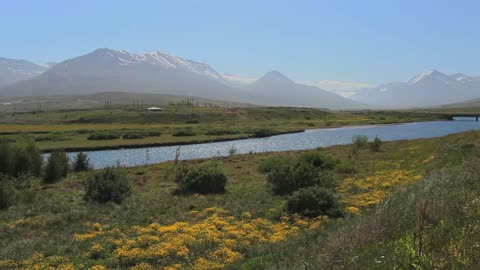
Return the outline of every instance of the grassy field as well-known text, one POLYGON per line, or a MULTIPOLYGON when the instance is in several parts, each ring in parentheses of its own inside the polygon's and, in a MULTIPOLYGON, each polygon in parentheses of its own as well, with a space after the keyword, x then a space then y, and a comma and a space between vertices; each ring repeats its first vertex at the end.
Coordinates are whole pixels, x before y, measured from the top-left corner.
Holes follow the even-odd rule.
POLYGON ((300 108, 265 107, 237 108, 205 107, 194 107, 192 112, 192 107, 176 106, 166 106, 164 112, 150 112, 121 108, 114 108, 110 110, 98 109, 7 114, 0 117, 0 140, 6 141, 35 140, 41 149, 45 150, 62 149, 89 149, 116 148, 149 145, 173 144, 203 142, 214 140, 223 140, 238 139, 258 136, 257 131, 266 130, 273 134, 300 131, 307 129, 333 127, 349 125, 382 124, 418 121, 438 120, 444 118, 441 114, 410 112, 378 111, 340 112, 326 111, 318 109, 300 108), (117 138, 105 140, 88 140, 90 136, 98 133, 116 134, 117 138), (130 133, 145 133, 149 133, 136 138, 124 139, 123 135, 130 133), (187 131, 187 136, 176 136, 180 132, 187 131))
MULTIPOLYGON (((348 213, 346 219, 330 220, 324 218, 304 219, 286 214, 284 208, 286 197, 273 195, 267 187, 265 176, 256 169, 260 161, 273 156, 294 157, 304 152, 293 152, 239 155, 215 159, 222 164, 228 179, 226 193, 217 195, 173 195, 174 163, 166 163, 128 169, 128 175, 133 183, 133 194, 120 205, 109 203, 103 205, 82 200, 87 173, 75 173, 58 183, 47 186, 35 181, 30 188, 21 191, 18 196, 19 202, 8 210, 0 211, 0 268, 49 269, 158 269, 159 265, 167 269, 217 269, 226 268, 239 269, 322 269, 322 249, 328 235, 337 237, 337 244, 342 241, 340 231, 375 212, 376 206, 400 188, 414 185, 430 172, 438 168, 462 166, 466 161, 477 157, 480 140, 480 132, 468 132, 439 138, 384 143, 380 152, 372 152, 366 149, 353 154, 349 145, 313 150, 306 152, 322 152, 338 160, 339 164, 347 164, 348 170, 338 168, 333 172, 348 213)), ((356 250, 356 254, 333 259, 340 264, 339 269, 359 269, 368 264, 356 264, 365 257, 368 263, 378 256, 359 251, 369 244, 368 240, 356 250), (350 262, 350 258, 356 258, 355 263, 350 262)), ((187 164, 199 164, 205 160, 187 161, 187 164)), ((458 253, 452 245, 451 253, 458 253)), ((466 235, 457 241, 465 241, 466 235)))

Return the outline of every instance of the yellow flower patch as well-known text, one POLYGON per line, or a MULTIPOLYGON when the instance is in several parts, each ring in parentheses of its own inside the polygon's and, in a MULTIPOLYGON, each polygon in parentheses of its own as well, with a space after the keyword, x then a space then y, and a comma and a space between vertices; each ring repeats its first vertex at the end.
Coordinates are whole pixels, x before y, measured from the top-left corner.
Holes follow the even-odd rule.
POLYGON ((278 242, 297 235, 302 231, 316 229, 327 219, 323 217, 309 220, 294 217, 285 218, 277 222, 262 218, 255 218, 249 213, 245 213, 239 218, 233 216, 227 211, 217 208, 208 208, 202 212, 193 214, 194 218, 191 222, 177 222, 167 225, 155 223, 144 226, 133 226, 123 229, 110 228, 107 226, 87 224, 90 230, 83 234, 79 234, 74 238, 78 241, 84 241, 91 244, 91 252, 96 252, 100 250, 108 250, 107 245, 111 251, 110 257, 119 261, 121 265, 134 267, 130 269, 151 269, 150 265, 165 269, 177 269, 181 268, 194 269, 220 269, 242 258, 245 251, 256 246, 278 242))
MULTIPOLYGON (((363 207, 369 207, 377 204, 387 197, 392 192, 395 187, 407 185, 422 178, 422 175, 417 172, 416 168, 421 164, 405 165, 403 160, 396 163, 386 161, 382 161, 377 164, 378 170, 366 176, 357 176, 345 179, 339 189, 345 202, 347 205, 346 211, 353 214, 359 214, 360 210, 359 209, 363 207)), ((431 157, 420 163, 424 164, 431 161, 434 157, 431 157)))

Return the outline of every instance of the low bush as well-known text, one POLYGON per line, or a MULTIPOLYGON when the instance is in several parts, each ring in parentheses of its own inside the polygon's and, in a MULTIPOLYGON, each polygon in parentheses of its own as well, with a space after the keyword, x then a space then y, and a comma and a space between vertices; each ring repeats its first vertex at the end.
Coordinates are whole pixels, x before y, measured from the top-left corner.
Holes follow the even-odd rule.
POLYGON ((45 173, 43 179, 44 183, 53 183, 67 176, 69 167, 68 157, 65 152, 54 152, 50 154, 45 167, 45 173))
POLYGON ((275 157, 265 158, 261 160, 260 160, 257 166, 257 170, 262 173, 268 173, 272 171, 275 166, 277 166, 277 164, 285 163, 289 158, 288 157, 278 156, 273 156, 275 157))
POLYGON ((92 200, 101 203, 106 203, 110 201, 120 204, 121 202, 131 194, 131 184, 126 172, 123 168, 119 167, 108 167, 100 171, 92 173, 87 182, 86 187, 86 192, 84 198, 86 200, 92 200))
POLYGON ((312 164, 314 166, 324 170, 332 170, 336 167, 337 161, 333 159, 333 158, 322 153, 316 152, 306 152, 308 153, 304 153, 299 156, 299 160, 312 164))
POLYGON ((112 132, 104 132, 100 133, 95 133, 91 134, 86 138, 89 140, 109 140, 118 139, 120 138, 120 134, 112 132))
POLYGON ((221 193, 225 192, 225 187, 227 182, 227 178, 219 164, 214 162, 207 162, 200 165, 190 167, 181 165, 177 170, 175 180, 177 184, 177 192, 182 193, 199 193, 204 194, 217 193, 221 193))
POLYGON ((199 122, 199 120, 188 120, 186 121, 185 122, 185 123, 190 124, 198 124, 199 122))
POLYGON ((371 151, 376 152, 380 152, 381 150, 382 143, 383 143, 381 139, 377 137, 375 137, 372 142, 369 143, 370 149, 371 151))
POLYGON ((14 144, 2 143, 0 146, 0 173, 6 174, 10 176, 16 177, 27 174, 30 174, 34 176, 39 176, 42 168, 43 161, 40 150, 33 143, 21 144, 14 144))
POLYGON ((10 178, 5 175, 1 174, 0 175, 0 210, 9 208, 9 207, 13 205, 15 201, 15 197, 16 191, 12 182, 10 178))
POLYGON ((368 137, 363 135, 356 135, 352 137, 352 143, 354 146, 355 147, 359 149, 366 148, 368 145, 368 137))
POLYGON ((206 135, 218 136, 221 135, 227 135, 240 134, 241 132, 240 130, 232 129, 212 129, 214 130, 209 130, 204 133, 206 135))
POLYGON ((15 143, 16 141, 16 139, 11 137, 1 137, 0 140, 0 144, 9 143, 15 143))
POLYGON ((35 138, 35 141, 63 141, 68 140, 68 137, 63 134, 55 133, 50 133, 46 135, 42 135, 35 138))
POLYGON ((338 173, 349 174, 355 173, 357 171, 355 167, 351 164, 346 162, 340 162, 337 166, 336 164, 336 169, 335 169, 338 173))
POLYGON ((139 132, 130 132, 123 134, 122 139, 142 139, 147 137, 148 135, 148 134, 141 132, 137 131, 139 132))
POLYGON ((172 132, 172 136, 178 137, 189 136, 194 136, 197 134, 194 131, 190 130, 179 130, 181 131, 177 131, 173 133, 172 132))
POLYGON ((8 174, 10 171, 11 156, 12 154, 11 144, 7 143, 0 143, 0 174, 8 174))
POLYGON ((368 147, 368 137, 366 136, 360 135, 356 135, 352 137, 352 139, 351 150, 352 154, 357 154, 359 150, 363 149, 368 147))
POLYGON ((267 181, 269 184, 273 193, 279 195, 288 195, 301 188, 319 185, 320 183, 319 172, 317 168, 310 164, 305 162, 290 160, 284 160, 284 161, 277 163, 271 170, 267 176, 267 181))
POLYGON ((258 130, 254 130, 253 133, 253 137, 258 138, 269 137, 275 135, 276 135, 280 132, 274 130, 268 129, 260 129, 258 130))
POLYGON ((299 214, 303 216, 313 218, 322 215, 326 215, 335 218, 344 216, 341 204, 339 203, 337 195, 331 190, 319 187, 307 187, 299 190, 292 194, 287 200, 286 207, 287 212, 299 214))
POLYGON ((91 169, 91 166, 90 161, 86 153, 80 152, 75 156, 75 158, 72 164, 72 168, 75 172, 86 171, 91 169))

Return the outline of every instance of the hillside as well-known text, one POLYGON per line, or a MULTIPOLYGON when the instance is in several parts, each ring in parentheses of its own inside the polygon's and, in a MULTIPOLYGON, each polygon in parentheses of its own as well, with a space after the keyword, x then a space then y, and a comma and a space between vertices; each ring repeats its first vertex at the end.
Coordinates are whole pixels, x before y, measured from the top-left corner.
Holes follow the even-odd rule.
POLYGON ((458 73, 449 76, 435 70, 431 70, 414 77, 407 82, 398 82, 383 84, 378 87, 358 90, 350 97, 354 100, 386 108, 413 108, 433 106, 457 102, 480 97, 480 77, 473 77, 458 73))

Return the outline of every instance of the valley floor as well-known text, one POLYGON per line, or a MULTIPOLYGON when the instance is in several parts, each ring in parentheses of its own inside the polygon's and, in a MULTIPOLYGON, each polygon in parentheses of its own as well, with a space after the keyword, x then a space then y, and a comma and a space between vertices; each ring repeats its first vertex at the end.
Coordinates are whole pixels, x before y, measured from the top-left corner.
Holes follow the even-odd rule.
POLYGON ((325 128, 353 125, 401 123, 407 122, 439 120, 446 119, 442 113, 415 112, 375 111, 342 112, 303 108, 262 107, 240 108, 200 107, 166 106, 164 112, 147 112, 143 109, 133 109, 126 107, 117 107, 110 110, 97 109, 37 112, 33 113, 21 113, 0 115, 0 141, 12 141, 34 140, 41 149, 47 152, 60 149, 67 150, 88 150, 181 144, 187 144, 268 136, 278 134, 302 131, 306 129, 325 128))
MULTIPOLYGON (((472 202, 463 226, 474 226, 473 230, 464 230, 465 234, 434 234, 433 230, 453 230, 450 226, 456 225, 453 214, 439 219, 432 213, 426 227, 422 227, 423 251, 418 249, 419 231, 415 228, 417 212, 404 216, 414 223, 406 225, 403 217, 392 213, 391 219, 401 230, 387 237, 365 233, 378 230, 364 220, 376 220, 379 207, 392 194, 411 189, 424 178, 440 168, 458 168, 479 157, 480 132, 467 132, 438 138, 384 143, 380 152, 372 152, 366 149, 353 153, 349 145, 306 151, 324 153, 339 161, 334 173, 348 215, 343 219, 328 219, 324 217, 309 219, 286 214, 284 207, 287 197, 273 195, 268 188, 264 175, 257 170, 259 161, 275 156, 296 157, 302 152, 292 152, 240 155, 215 159, 222 164, 228 179, 226 193, 217 195, 174 195, 174 164, 170 162, 149 166, 129 168, 128 175, 133 184, 132 195, 120 205, 109 203, 104 205, 84 201, 84 183, 88 173, 74 173, 56 184, 45 185, 36 180, 31 186, 19 192, 17 204, 0 212, 0 269, 159 269, 223 269, 391 269, 396 265, 426 269, 430 266, 439 269, 463 269, 478 262, 480 251, 478 247, 478 206, 472 202), (435 254, 434 237, 441 235, 444 246, 435 254)), ((282 126, 289 124, 296 127, 309 123, 320 126, 323 120, 319 117, 310 119, 283 120, 275 124, 282 126)), ((349 123, 375 122, 378 116, 359 116, 349 123)), ((402 207, 403 201, 391 201, 392 207, 402 207)), ((206 160, 187 161, 187 164, 199 164, 206 160)), ((463 206, 459 197, 449 197, 463 206)), ((55 147, 46 143, 41 146, 45 149, 55 147)), ((333 124, 346 124, 339 119, 333 124)), ((15 131, 15 127, 10 126, 10 131, 15 131)), ((388 118, 380 121, 393 121, 388 118)))

